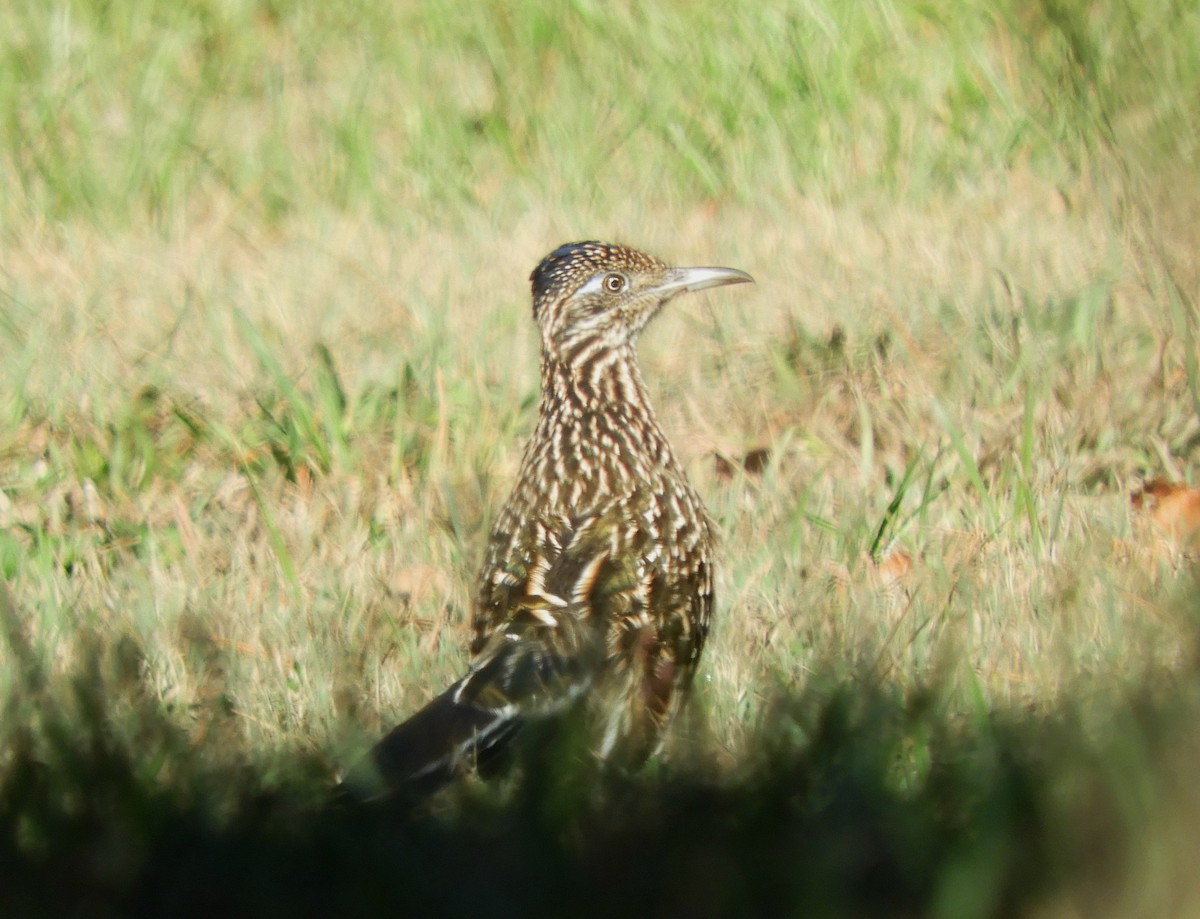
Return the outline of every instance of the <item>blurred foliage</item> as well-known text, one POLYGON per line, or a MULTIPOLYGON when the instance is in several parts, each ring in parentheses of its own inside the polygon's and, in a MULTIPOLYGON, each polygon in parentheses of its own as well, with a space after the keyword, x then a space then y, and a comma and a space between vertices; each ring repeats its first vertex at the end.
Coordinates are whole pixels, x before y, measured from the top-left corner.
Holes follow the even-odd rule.
MULTIPOLYGON (((1186 880, 1189 854, 1180 847, 1197 815, 1195 793, 1180 795, 1199 747, 1200 671, 1191 666, 1125 696, 1094 686, 1052 712, 981 710, 966 719, 950 717, 936 684, 902 696, 885 686, 816 673, 804 692, 777 700, 755 729, 754 755, 734 770, 721 769, 698 750, 655 772, 628 776, 600 770, 569 729, 525 743, 516 767, 494 785, 464 785, 426 802, 364 801, 328 783, 328 766, 318 758, 263 754, 253 763, 226 752, 197 757, 188 737, 143 689, 137 643, 128 636, 115 643, 92 636, 78 640, 79 668, 70 684, 49 684, 32 664, 4 706, 0 806, 0 892, 8 914, 138 915, 367 915, 388 912, 490 916, 603 916, 912 915, 978 917, 1036 914, 1049 903, 1090 915, 1122 914, 1134 905, 1165 916, 1182 890, 1136 879, 1149 861, 1158 880, 1186 880)), ((218 699, 203 716, 214 730, 232 715, 218 699)), ((10 643, 26 641, 10 609, 5 623, 10 643)))
POLYGON ((33 213, 58 220, 77 216, 118 226, 147 214, 164 224, 218 190, 229 192, 268 222, 317 206, 364 210, 387 222, 485 204, 507 188, 512 204, 540 188, 577 202, 732 197, 757 203, 814 189, 835 197, 863 186, 894 194, 932 193, 970 185, 976 175, 1031 160, 1052 174, 1078 171, 1095 149, 1120 135, 1162 158, 1194 162, 1200 73, 1200 15, 1183 0, 1119 4, 1064 0, 846 4, 830 0, 727 6, 579 2, 567 5, 330 3, 227 0, 45 4, 23 0, 0 10, 0 175, 10 192, 0 214, 10 232, 33 213))

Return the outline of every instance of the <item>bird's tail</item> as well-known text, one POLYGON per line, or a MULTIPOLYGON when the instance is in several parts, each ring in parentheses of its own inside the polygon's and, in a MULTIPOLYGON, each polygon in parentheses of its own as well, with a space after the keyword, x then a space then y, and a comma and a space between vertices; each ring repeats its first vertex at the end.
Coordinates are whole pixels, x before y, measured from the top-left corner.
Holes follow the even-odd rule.
POLYGON ((611 531, 616 524, 604 525, 622 509, 616 505, 601 514, 561 522, 543 549, 542 562, 534 573, 513 574, 513 582, 524 585, 522 593, 505 603, 506 621, 475 654, 469 673, 382 739, 369 755, 375 772, 392 792, 421 794, 436 789, 462 770, 488 769, 507 748, 524 723, 557 718, 576 705, 600 675, 607 655, 608 623, 625 618, 636 599, 636 574, 611 561, 611 531))
POLYGON ((424 795, 435 791, 459 773, 468 770, 486 771, 502 754, 519 730, 522 719, 516 706, 482 707, 465 698, 462 690, 469 677, 465 677, 384 736, 372 749, 368 758, 376 776, 390 791, 424 795))
POLYGON ((574 706, 593 684, 602 652, 602 634, 578 621, 572 608, 566 606, 560 622, 528 602, 514 616, 505 631, 497 633, 474 660, 470 672, 389 733, 373 747, 369 757, 376 778, 394 793, 423 795, 436 790, 460 772, 474 770, 487 773, 503 755, 525 722, 553 719, 574 706))

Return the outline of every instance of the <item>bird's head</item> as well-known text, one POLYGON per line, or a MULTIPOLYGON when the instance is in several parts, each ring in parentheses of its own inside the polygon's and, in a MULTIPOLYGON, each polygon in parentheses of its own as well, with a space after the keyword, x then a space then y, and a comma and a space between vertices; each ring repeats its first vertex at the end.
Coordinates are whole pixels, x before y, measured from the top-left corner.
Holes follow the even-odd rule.
POLYGON ((677 295, 716 286, 753 281, 750 275, 736 269, 713 267, 673 268, 647 254, 622 245, 590 241, 564 244, 545 257, 531 275, 534 317, 540 327, 545 353, 567 362, 595 353, 595 349, 621 349, 634 344, 640 332, 666 302, 677 295))

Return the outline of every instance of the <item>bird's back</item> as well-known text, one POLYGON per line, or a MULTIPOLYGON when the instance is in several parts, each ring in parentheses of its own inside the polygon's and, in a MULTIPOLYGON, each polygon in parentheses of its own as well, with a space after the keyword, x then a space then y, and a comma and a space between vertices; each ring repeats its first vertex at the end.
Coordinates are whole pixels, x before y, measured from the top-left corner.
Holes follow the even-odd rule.
POLYGON ((587 400, 569 384, 547 387, 539 423, 528 446, 515 487, 494 528, 479 577, 475 602, 473 654, 484 657, 518 640, 531 617, 541 623, 533 648, 556 647, 562 641, 584 649, 596 662, 592 706, 606 724, 600 732, 599 752, 635 762, 652 752, 690 682, 707 634, 713 603, 713 535, 707 512, 678 464, 638 381, 639 393, 614 401, 587 400))

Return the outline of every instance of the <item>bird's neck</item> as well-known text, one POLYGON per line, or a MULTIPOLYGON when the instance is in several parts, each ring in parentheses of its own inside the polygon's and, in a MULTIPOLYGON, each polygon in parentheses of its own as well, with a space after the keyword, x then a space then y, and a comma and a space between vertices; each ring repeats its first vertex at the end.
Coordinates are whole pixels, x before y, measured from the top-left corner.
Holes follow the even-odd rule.
POLYGON ((656 421, 632 348, 620 353, 611 348, 598 351, 594 360, 582 363, 564 361, 545 356, 542 364, 543 388, 538 424, 526 452, 521 480, 540 483, 546 511, 574 513, 608 499, 649 490, 647 494, 660 492, 663 477, 684 479, 667 439, 656 421))
POLYGON ((643 417, 652 423, 654 415, 633 346, 606 348, 569 360, 552 355, 544 355, 542 365, 543 411, 549 406, 569 406, 583 413, 619 414, 624 416, 643 417))

